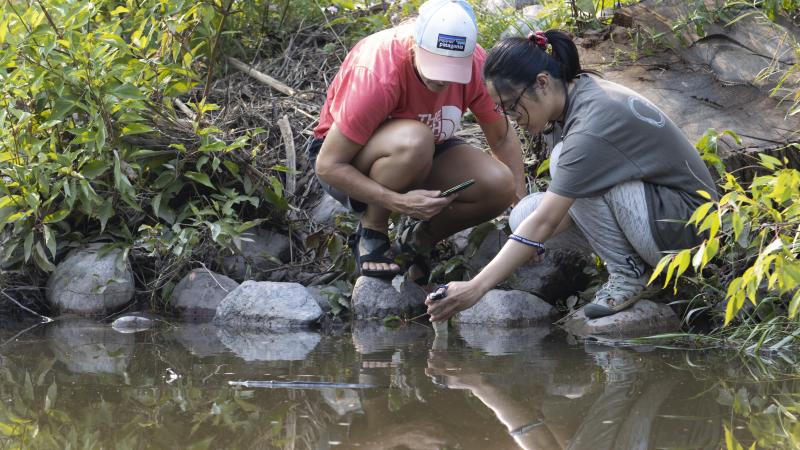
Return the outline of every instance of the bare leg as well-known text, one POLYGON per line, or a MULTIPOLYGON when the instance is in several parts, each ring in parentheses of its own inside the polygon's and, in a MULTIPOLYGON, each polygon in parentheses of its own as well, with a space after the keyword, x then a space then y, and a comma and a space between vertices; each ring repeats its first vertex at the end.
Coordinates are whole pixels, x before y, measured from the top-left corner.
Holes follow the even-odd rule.
MULTIPOLYGON (((357 169, 382 185, 397 192, 405 192, 419 185, 427 178, 433 163, 434 142, 432 132, 428 126, 416 120, 397 119, 388 121, 378 129, 354 159, 353 164, 357 169)), ((370 204, 361 219, 362 227, 387 233, 388 227, 389 211, 379 206, 370 204)), ((400 270, 396 264, 365 263, 363 268, 374 270, 400 270)))

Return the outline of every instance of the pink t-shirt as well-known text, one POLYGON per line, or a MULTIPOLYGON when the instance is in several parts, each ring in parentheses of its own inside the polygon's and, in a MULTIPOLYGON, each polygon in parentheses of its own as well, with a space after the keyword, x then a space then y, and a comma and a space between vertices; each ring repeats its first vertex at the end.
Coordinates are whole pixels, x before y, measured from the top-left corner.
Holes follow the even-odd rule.
POLYGON ((327 98, 322 110, 318 126, 314 129, 315 139, 325 138, 333 122, 346 137, 363 146, 383 122, 389 118, 419 120, 431 127, 436 143, 440 143, 452 137, 461 127, 461 115, 469 108, 480 123, 489 123, 502 118, 494 109, 495 105, 489 96, 483 83, 482 70, 486 57, 486 51, 478 45, 474 51, 471 83, 465 84, 450 83, 442 92, 436 93, 429 90, 418 77, 413 66, 413 45, 412 26, 402 26, 378 32, 363 39, 349 53, 328 89, 327 98))

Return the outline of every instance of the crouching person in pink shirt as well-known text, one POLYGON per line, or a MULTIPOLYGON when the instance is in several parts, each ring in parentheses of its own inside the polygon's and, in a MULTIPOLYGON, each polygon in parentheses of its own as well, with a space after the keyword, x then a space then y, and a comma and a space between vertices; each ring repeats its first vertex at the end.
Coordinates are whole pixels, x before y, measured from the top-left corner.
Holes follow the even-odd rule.
POLYGON ((516 133, 503 115, 498 112, 483 83, 482 71, 487 52, 476 43, 477 28, 472 8, 464 0, 430 0, 422 5, 416 21, 367 36, 351 50, 329 87, 315 135, 308 147, 319 180, 324 190, 353 211, 361 214, 359 226, 351 241, 360 274, 390 279, 404 270, 395 260, 397 249, 412 256, 414 263, 408 277, 422 283, 428 281, 427 256, 435 243, 456 232, 494 218, 526 194, 520 142, 516 133), (492 154, 485 153, 455 136, 467 108, 474 114, 486 137, 492 154), (393 249, 388 237, 389 214, 393 212, 416 219, 398 233, 398 245, 393 249), (440 197, 441 191, 470 179, 475 179, 474 185, 452 196, 440 197))

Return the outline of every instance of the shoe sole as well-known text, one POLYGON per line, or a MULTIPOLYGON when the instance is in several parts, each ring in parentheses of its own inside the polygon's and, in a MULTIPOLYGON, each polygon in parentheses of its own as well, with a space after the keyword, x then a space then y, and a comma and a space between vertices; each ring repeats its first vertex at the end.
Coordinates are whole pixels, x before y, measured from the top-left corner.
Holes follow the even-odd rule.
POLYGON ((583 309, 585 316, 589 319, 601 318, 615 314, 628 308, 640 300, 646 295, 652 293, 650 290, 646 289, 639 294, 618 305, 611 307, 603 306, 592 303, 585 305, 583 309))

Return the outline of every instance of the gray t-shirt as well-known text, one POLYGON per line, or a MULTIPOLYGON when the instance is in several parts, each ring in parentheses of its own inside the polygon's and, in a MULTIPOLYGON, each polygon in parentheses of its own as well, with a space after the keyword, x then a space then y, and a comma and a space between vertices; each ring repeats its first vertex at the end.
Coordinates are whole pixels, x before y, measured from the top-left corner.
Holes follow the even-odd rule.
POLYGON ((611 82, 584 74, 576 80, 574 89, 570 92, 566 117, 562 129, 553 132, 560 133, 563 146, 549 190, 559 195, 572 198, 582 198, 602 195, 616 185, 630 180, 642 180, 645 185, 649 218, 656 242, 662 251, 693 247, 700 242, 693 227, 686 227, 685 223, 698 206, 707 201, 696 192, 702 189, 716 198, 716 193, 711 175, 697 151, 682 132, 667 116, 648 100, 629 89, 611 82))

